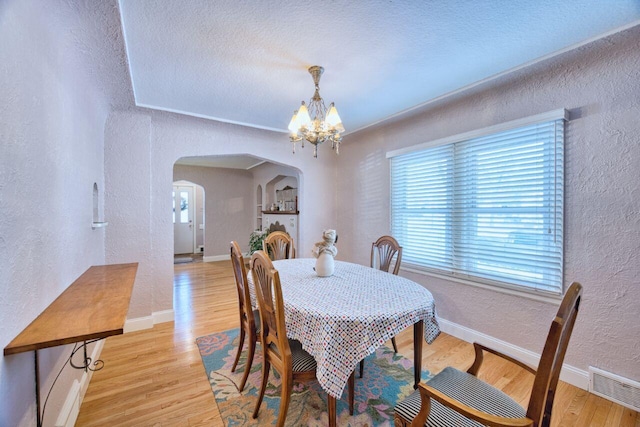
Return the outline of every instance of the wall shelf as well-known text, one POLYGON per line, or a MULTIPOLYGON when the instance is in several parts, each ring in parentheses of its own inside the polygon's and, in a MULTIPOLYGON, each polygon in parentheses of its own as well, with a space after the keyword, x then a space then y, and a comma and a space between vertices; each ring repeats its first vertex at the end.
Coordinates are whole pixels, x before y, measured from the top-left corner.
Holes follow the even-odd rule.
POLYGON ((92 229, 101 228, 105 227, 110 223, 106 222, 92 222, 92 229))

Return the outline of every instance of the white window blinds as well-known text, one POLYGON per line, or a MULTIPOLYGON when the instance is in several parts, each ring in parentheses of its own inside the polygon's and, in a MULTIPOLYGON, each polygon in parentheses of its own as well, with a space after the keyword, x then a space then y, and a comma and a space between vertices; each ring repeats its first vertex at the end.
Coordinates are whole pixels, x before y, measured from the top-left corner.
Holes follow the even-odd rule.
POLYGON ((403 264, 410 264, 440 273, 493 285, 562 294, 563 264, 563 152, 564 117, 555 119, 450 142, 418 150, 389 155, 391 159, 391 228, 393 234, 403 246, 403 264))

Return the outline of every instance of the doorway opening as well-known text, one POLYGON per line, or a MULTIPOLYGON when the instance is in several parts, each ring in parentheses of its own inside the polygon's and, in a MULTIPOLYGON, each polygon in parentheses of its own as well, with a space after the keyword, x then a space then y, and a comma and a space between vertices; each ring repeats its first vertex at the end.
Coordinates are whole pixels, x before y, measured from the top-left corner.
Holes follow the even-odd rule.
POLYGON ((174 227, 174 263, 184 263, 202 259, 204 248, 205 219, 204 188, 197 184, 187 181, 177 181, 173 183, 172 198, 173 211, 172 214, 172 219, 174 227))

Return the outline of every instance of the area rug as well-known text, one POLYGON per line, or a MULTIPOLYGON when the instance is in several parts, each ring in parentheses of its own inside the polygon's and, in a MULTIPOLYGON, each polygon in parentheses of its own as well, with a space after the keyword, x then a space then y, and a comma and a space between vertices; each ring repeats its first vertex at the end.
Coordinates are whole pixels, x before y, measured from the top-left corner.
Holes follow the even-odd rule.
MULTIPOLYGON (((261 380, 262 354, 258 343, 251 371, 242 394, 237 390, 243 374, 246 361, 246 343, 235 373, 230 371, 236 354, 239 337, 239 329, 234 329, 202 337, 196 340, 220 413, 227 426, 257 426, 274 425, 277 419, 280 401, 280 382, 272 369, 258 418, 254 420, 251 416, 256 402, 261 380)), ((341 399, 337 400, 337 425, 354 427, 375 426, 393 426, 394 404, 413 392, 413 361, 396 354, 390 348, 382 347, 366 358, 364 375, 362 379, 356 374, 355 404, 353 417, 349 415, 346 389, 341 399)), ((286 420, 286 426, 328 426, 328 417, 326 403, 327 395, 315 380, 304 382, 295 382, 286 420)), ((422 381, 430 378, 429 372, 422 370, 422 381)))
POLYGON ((174 258, 174 264, 180 264, 189 263, 193 262, 193 258, 191 257, 178 257, 174 258))

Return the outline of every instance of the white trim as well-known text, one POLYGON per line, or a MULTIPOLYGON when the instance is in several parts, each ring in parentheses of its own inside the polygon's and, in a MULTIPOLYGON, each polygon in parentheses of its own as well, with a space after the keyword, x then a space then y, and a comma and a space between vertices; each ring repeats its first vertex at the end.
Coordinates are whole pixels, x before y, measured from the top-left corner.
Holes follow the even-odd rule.
POLYGON ((205 256, 203 256, 203 262, 212 262, 221 261, 230 260, 230 255, 228 254, 224 254, 226 255, 205 256))
POLYGON ((56 427, 73 427, 79 413, 79 398, 80 384, 76 378, 73 382, 54 425, 56 427))
MULTIPOLYGON (((75 425, 79 412, 82 403, 87 390, 94 371, 89 370, 83 374, 80 380, 74 380, 68 393, 64 403, 58 414, 55 424, 56 427, 72 427, 75 425)), ((102 349, 103 349, 105 340, 101 340, 97 341, 90 356, 93 361, 99 360, 102 349)))
MULTIPOLYGON (((193 254, 197 253, 197 233, 198 229, 197 225, 198 221, 197 214, 198 214, 197 209, 197 185, 192 183, 191 188, 192 186, 193 206, 192 228, 193 234, 193 254)), ((204 215, 203 213, 203 225, 204 223, 204 215)), ((204 192, 204 186, 203 189, 204 192)), ((204 203, 203 206, 204 209, 204 203)))
POLYGON ((480 80, 441 95, 424 102, 408 108, 356 129, 343 134, 343 137, 377 125, 392 119, 401 117, 409 113, 432 104, 469 90, 473 88, 500 78, 528 67, 555 57, 601 39, 605 38, 634 27, 640 24, 640 20, 637 20, 623 26, 574 44, 567 47, 543 56, 524 63, 520 65, 480 80))
POLYGON ((173 308, 168 310, 165 310, 154 312, 149 316, 139 317, 140 318, 126 319, 124 327, 124 334, 128 333, 147 329, 151 329, 156 324, 167 322, 170 322, 174 320, 174 312, 173 308))
POLYGON ((245 170, 249 170, 268 162, 265 160, 263 160, 259 162, 253 165, 252 165, 245 169, 245 170))
POLYGON ((171 108, 161 107, 149 104, 138 103, 136 99, 136 106, 161 111, 184 115, 204 119, 246 127, 282 133, 290 133, 289 130, 270 127, 238 121, 211 116, 204 114, 195 113, 171 108))
POLYGON ((174 321, 174 310, 172 309, 167 309, 169 310, 164 310, 152 313, 153 323, 154 325, 157 324, 174 321))
MULTIPOLYGON (((80 383, 80 402, 81 404, 87 390, 94 371, 89 370, 83 374, 80 383)), ((105 344, 105 340, 104 339, 97 341, 92 352, 91 356, 91 360, 95 361, 99 360, 102 351, 105 344)))
POLYGON ((564 296, 559 294, 543 293, 532 289, 531 291, 523 287, 515 287, 511 288, 504 285, 491 284, 487 284, 471 280, 448 275, 440 274, 416 267, 411 267, 403 264, 399 270, 422 275, 451 281, 462 284, 498 292, 509 295, 517 296, 554 305, 559 306, 564 296))
POLYGON ((125 48, 127 67, 129 74, 132 91, 134 98, 134 103, 137 98, 133 75, 131 67, 131 61, 129 60, 130 56, 127 41, 128 39, 125 27, 124 19, 123 14, 122 0, 118 0, 118 10, 121 26, 123 40, 125 48))
POLYGON ((124 327, 124 334, 134 332, 147 329, 151 329, 153 326, 153 316, 145 316, 137 318, 130 319, 126 319, 124 327))
POLYGON ((540 123, 548 122, 561 119, 569 121, 569 113, 566 109, 562 108, 510 121, 446 137, 395 150, 390 151, 386 153, 386 158, 392 158, 404 154, 419 151, 428 148, 468 140, 509 130, 540 123))
MULTIPOLYGON (((457 338, 470 343, 475 342, 485 345, 517 359, 533 367, 537 367, 540 359, 540 354, 531 351, 514 345, 466 327, 438 317, 438 322, 442 331, 457 338)), ((564 364, 561 371, 560 379, 568 383, 584 390, 588 390, 589 384, 589 372, 564 364)))

